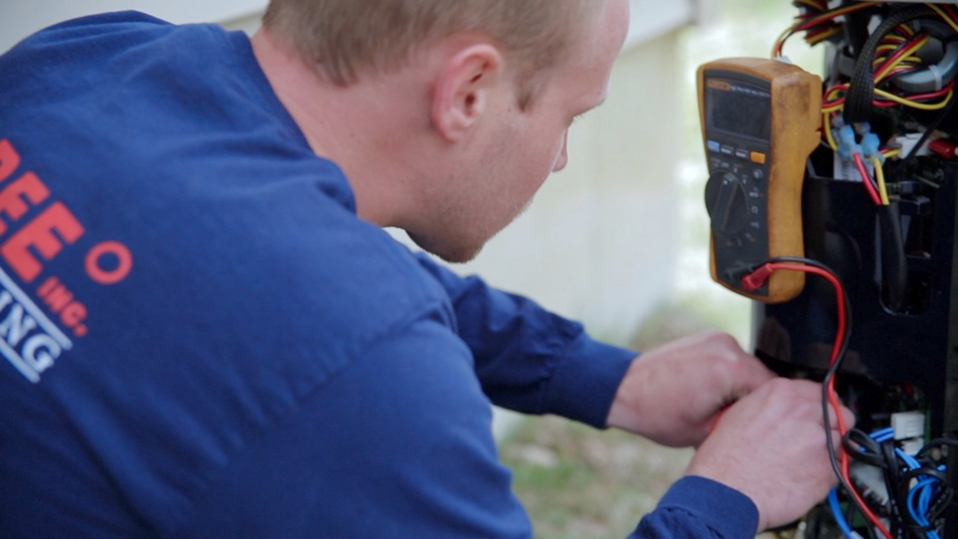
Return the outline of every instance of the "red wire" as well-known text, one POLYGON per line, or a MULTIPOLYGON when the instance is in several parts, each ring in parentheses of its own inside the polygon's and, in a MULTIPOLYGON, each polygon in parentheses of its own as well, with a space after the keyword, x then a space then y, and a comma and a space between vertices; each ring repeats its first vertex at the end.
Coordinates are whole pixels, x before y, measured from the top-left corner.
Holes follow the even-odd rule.
POLYGON ((954 88, 955 84, 955 80, 953 78, 947 85, 940 90, 933 92, 929 92, 927 93, 910 95, 906 96, 906 99, 916 101, 928 99, 932 99, 946 95, 954 88))
MULTIPOLYGON (((780 262, 773 262, 765 264, 748 276, 763 272, 766 276, 777 270, 801 271, 821 276, 830 282, 835 289, 837 302, 838 324, 836 337, 834 341, 830 361, 830 366, 834 366, 838 359, 842 348, 847 326, 847 314, 845 308, 845 299, 844 290, 838 277, 832 273, 821 268, 800 263, 780 262)), ((863 512, 866 519, 874 526, 888 539, 893 539, 892 535, 875 514, 870 509, 855 489, 851 488, 849 494, 855 498, 858 506, 863 512)), ((831 377, 827 386, 828 400, 836 412, 840 436, 844 438, 847 431, 847 426, 840 411, 841 404, 834 386, 835 377, 831 377)), ((841 468, 842 476, 848 485, 852 485, 850 477, 850 460, 843 446, 841 454, 841 468)))
POLYGON ((946 12, 952 19, 953 20, 958 21, 958 15, 952 7, 953 6, 946 5, 941 6, 943 7, 946 12))
POLYGON ((807 12, 801 14, 795 18, 803 22, 784 35, 776 45, 774 52, 777 55, 781 55, 786 40, 796 33, 809 30, 815 26, 832 20, 838 17, 862 10, 869 7, 866 3, 845 11, 837 12, 842 8, 810 16, 811 14, 807 12))
MULTIPOLYGON (((955 82, 953 79, 948 85, 937 91, 920 94, 901 96, 905 99, 916 101, 928 100, 947 95, 955 87, 955 82)), ((873 99, 873 106, 877 107, 888 108, 902 106, 900 103, 882 98, 873 99)))
POLYGON ((905 43, 899 46, 897 51, 878 68, 874 70, 875 73, 879 73, 887 66, 891 64, 903 56, 908 50, 912 46, 923 38, 924 38, 924 34, 919 34, 905 43))
POLYGON ((794 33, 807 30, 821 23, 830 21, 840 16, 852 13, 868 7, 868 6, 863 5, 840 13, 835 13, 836 10, 820 14, 808 19, 794 30, 794 33))
POLYGON ((862 177, 862 181, 865 187, 875 204, 879 206, 883 205, 881 198, 871 180, 870 174, 869 174, 859 153, 855 153, 853 156, 857 169, 862 177))

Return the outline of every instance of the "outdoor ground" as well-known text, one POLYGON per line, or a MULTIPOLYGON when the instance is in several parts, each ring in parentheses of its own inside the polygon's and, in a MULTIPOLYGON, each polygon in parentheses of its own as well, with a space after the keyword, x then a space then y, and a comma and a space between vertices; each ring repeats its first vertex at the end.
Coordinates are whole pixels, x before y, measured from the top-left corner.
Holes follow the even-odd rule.
MULTIPOLYGON (((529 512, 534 524, 537 538, 548 539, 623 538, 633 531, 640 517, 653 509, 670 484, 680 477, 692 455, 692 451, 666 448, 621 431, 601 431, 557 417, 527 418, 500 445, 502 461, 513 470, 515 491, 529 512)), ((632 344, 638 349, 647 349, 656 344, 706 328, 708 324, 692 313, 672 307, 660 309, 654 322, 641 329, 632 344)))

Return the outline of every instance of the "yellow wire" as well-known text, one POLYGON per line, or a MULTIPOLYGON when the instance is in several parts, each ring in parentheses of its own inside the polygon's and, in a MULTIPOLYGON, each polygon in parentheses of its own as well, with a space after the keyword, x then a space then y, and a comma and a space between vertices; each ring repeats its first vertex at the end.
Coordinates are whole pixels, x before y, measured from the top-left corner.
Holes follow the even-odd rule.
MULTIPOLYGON (((865 9, 877 4, 884 3, 871 1, 869 2, 863 2, 843 7, 820 14, 812 19, 823 18, 819 23, 830 21, 837 17, 865 9)), ((772 58, 776 58, 779 50, 783 49, 784 43, 799 26, 809 21, 800 19, 783 32, 774 43, 772 51, 772 58)))
POLYGON ((875 90, 875 94, 887 100, 891 101, 913 108, 921 110, 939 110, 945 107, 952 97, 954 92, 951 90, 941 102, 929 104, 912 101, 876 88, 875 90))
POLYGON ((900 155, 901 151, 900 149, 886 149, 881 152, 886 158, 890 158, 897 157, 900 155))
POLYGON ((823 128, 825 132, 826 140, 829 146, 833 151, 837 151, 837 145, 835 141, 832 133, 831 126, 830 112, 823 111, 824 116, 823 123, 824 124, 823 128))
POLYGON ((949 25, 954 30, 958 33, 958 23, 950 17, 938 7, 933 4, 929 3, 925 4, 932 9, 942 17, 949 25))
POLYGON ((834 94, 836 94, 847 89, 846 85, 836 85, 828 89, 825 95, 825 100, 831 100, 834 94))
POLYGON ((841 27, 835 27, 823 33, 818 35, 811 39, 806 41, 811 45, 815 45, 821 42, 838 34, 842 31, 841 27))
POLYGON ((784 43, 794 32, 797 27, 801 25, 805 21, 797 21, 784 31, 776 40, 773 45, 772 54, 771 53, 772 58, 778 58, 778 52, 784 47, 784 43))
MULTIPOLYGON (((847 89, 840 85, 829 88, 826 92, 823 97, 823 103, 833 100, 835 95, 847 89)), ((843 102, 839 104, 830 106, 827 107, 823 105, 822 110, 824 112, 834 112, 843 109, 844 105, 843 102)))
POLYGON ((878 185, 879 194, 883 205, 889 205, 889 200, 887 192, 887 188, 882 167, 881 160, 877 157, 873 157, 872 162, 874 166, 875 174, 878 185))
POLYGON ((894 62, 885 67, 882 71, 875 75, 875 82, 878 83, 886 77, 890 71, 902 63, 907 58, 926 44, 929 40, 929 36, 926 35, 925 37, 918 41, 907 49, 905 54, 904 54, 894 62))

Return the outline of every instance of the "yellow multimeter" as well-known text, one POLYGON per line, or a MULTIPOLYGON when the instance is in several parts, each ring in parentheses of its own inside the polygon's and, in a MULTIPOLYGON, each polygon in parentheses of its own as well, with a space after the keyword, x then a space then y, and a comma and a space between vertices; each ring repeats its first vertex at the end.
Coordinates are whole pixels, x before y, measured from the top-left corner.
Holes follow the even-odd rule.
POLYGON ((733 291, 756 300, 772 303, 787 301, 800 293, 804 285, 804 273, 784 271, 773 273, 763 287, 750 291, 742 286, 741 279, 748 270, 770 258, 783 256, 800 257, 804 255, 801 209, 801 194, 807 158, 820 142, 822 90, 820 78, 797 67, 777 60, 754 58, 733 58, 714 61, 701 66, 698 71, 698 89, 701 121, 709 173, 706 189, 706 204, 711 220, 711 278, 733 291))

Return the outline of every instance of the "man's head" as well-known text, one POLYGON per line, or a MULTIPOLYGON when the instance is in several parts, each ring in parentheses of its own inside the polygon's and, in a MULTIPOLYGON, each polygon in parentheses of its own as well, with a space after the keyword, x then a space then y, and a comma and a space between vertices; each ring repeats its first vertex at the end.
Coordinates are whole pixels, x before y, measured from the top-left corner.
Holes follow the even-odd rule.
POLYGON ((583 18, 593 18, 601 1, 589 0, 271 0, 264 18, 264 24, 299 50, 302 55, 334 83, 345 86, 357 81, 362 74, 394 70, 402 66, 417 49, 449 36, 466 32, 477 32, 488 36, 512 58, 529 77, 523 77, 519 104, 526 108, 534 96, 533 76, 553 66, 562 58, 581 32, 583 18))
POLYGON ((264 31, 254 37, 254 50, 276 90, 318 154, 338 162, 352 183, 360 217, 380 225, 403 228, 423 248, 449 261, 468 261, 491 238, 521 213, 550 173, 566 166, 566 132, 575 118, 604 101, 613 63, 628 30, 628 0, 272 0, 264 21, 264 31))

